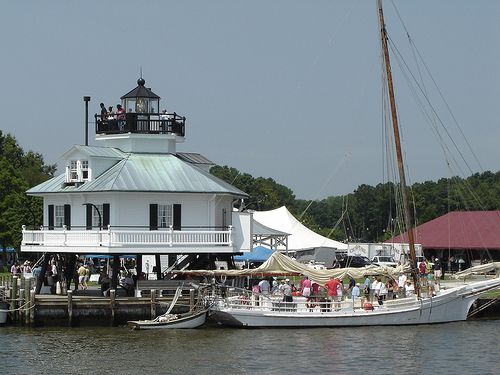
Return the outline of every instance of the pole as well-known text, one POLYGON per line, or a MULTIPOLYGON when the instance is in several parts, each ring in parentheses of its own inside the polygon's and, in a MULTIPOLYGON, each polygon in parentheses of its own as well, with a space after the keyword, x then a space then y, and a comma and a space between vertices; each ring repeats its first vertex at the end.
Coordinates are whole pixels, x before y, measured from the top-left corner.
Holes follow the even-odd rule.
POLYGON ((84 96, 83 99, 85 103, 85 146, 88 146, 88 104, 91 98, 90 96, 84 96))
POLYGON ((387 34, 385 25, 381 0, 377 0, 379 16, 381 40, 387 78, 387 82, 391 111, 391 115, 394 135, 401 191, 402 195, 404 215, 408 236, 408 240, 410 249, 411 271, 417 295, 420 298, 420 289, 417 281, 416 268, 416 257, 414 241, 413 228, 409 206, 409 200, 407 194, 407 190, 402 151, 398 123, 391 68, 387 42, 387 34))

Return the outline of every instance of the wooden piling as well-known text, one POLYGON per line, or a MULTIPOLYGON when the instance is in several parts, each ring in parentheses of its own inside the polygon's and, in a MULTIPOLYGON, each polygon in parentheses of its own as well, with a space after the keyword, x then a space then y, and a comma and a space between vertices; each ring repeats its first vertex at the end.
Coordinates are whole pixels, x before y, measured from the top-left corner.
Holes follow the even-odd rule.
POLYGON ((13 275, 12 280, 12 285, 10 291, 10 310, 14 312, 12 314, 12 318, 15 322, 16 321, 17 313, 16 315, 15 311, 17 307, 16 304, 17 300, 18 284, 18 277, 13 275))
POLYGON ((151 295, 151 319, 155 319, 156 317, 156 299, 157 293, 155 289, 151 289, 150 291, 151 295))
POLYGON ((32 280, 31 278, 27 279, 27 280, 24 298, 25 303, 24 314, 24 323, 29 326, 30 314, 30 292, 32 288, 32 280))
POLYGON ((24 311, 23 307, 24 303, 24 296, 25 290, 26 289, 22 288, 20 290, 19 288, 18 296, 17 311, 14 312, 14 313, 17 317, 17 319, 16 320, 22 323, 24 319, 24 315, 23 317, 24 311))
POLYGON ((33 326, 35 325, 35 300, 36 292, 33 288, 33 290, 30 290, 30 311, 29 315, 30 325, 33 326))
POLYGON ((115 309, 116 291, 115 289, 111 289, 110 292, 110 300, 111 318, 111 326, 113 326, 115 321, 115 309))
POLYGON ((67 293, 68 307, 67 305, 68 313, 68 322, 69 326, 72 326, 73 324, 73 292, 72 290, 68 290, 67 293))

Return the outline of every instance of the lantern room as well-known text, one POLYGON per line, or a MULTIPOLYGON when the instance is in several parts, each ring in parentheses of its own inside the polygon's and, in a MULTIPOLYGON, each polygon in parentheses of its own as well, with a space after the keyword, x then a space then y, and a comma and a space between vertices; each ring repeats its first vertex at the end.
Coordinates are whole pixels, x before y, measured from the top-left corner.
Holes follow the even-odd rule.
POLYGON ((96 141, 104 141, 106 147, 116 147, 126 152, 164 152, 175 153, 177 143, 184 141, 185 133, 185 124, 186 118, 174 112, 167 112, 166 109, 160 110, 160 97, 145 86, 145 81, 142 77, 137 80, 137 87, 121 97, 121 104, 116 106, 116 111, 106 111, 106 107, 103 103, 103 109, 101 113, 95 114, 96 141))
POLYGON ((137 80, 138 86, 123 96, 121 98, 122 107, 129 113, 156 113, 156 114, 160 113, 160 109, 159 104, 160 97, 151 91, 151 89, 145 87, 145 81, 142 77, 137 80))

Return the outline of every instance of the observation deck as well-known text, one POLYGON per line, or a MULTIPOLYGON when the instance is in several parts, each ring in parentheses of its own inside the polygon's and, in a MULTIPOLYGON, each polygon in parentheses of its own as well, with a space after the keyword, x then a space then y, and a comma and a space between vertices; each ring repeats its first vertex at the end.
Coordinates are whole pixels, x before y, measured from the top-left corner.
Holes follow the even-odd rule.
POLYGON ((125 113, 123 119, 101 119, 99 114, 95 114, 95 129, 96 135, 125 134, 129 133, 136 134, 172 134, 185 137, 185 126, 186 118, 175 113, 125 113))

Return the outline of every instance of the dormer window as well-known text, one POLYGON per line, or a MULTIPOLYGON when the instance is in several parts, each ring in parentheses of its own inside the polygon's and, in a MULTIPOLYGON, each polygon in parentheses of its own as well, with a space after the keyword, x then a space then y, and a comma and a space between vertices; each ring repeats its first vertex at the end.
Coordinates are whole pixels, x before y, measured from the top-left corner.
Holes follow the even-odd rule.
POLYGON ((71 160, 69 164, 66 169, 66 183, 72 183, 88 181, 90 178, 89 160, 71 160))
POLYGON ((81 161, 82 179, 85 181, 89 180, 89 164, 88 160, 83 160, 81 161))
POLYGON ((70 163, 69 174, 69 181, 74 182, 75 182, 78 180, 77 167, 77 162, 76 160, 72 160, 70 163))

